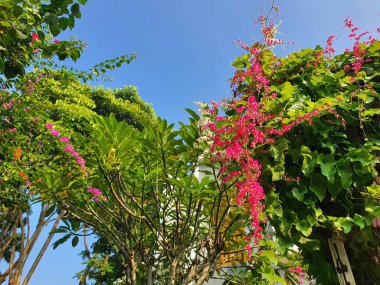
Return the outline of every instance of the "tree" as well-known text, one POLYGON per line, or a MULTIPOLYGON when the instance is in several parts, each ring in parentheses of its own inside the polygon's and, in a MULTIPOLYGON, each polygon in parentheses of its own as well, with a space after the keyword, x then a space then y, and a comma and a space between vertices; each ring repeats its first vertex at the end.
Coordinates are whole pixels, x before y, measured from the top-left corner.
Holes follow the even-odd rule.
MULTIPOLYGON (((1 158, 2 162, 0 166, 2 177, 0 185, 1 196, 0 201, 2 227, 0 231, 1 244, 0 253, 0 259, 4 259, 9 265, 8 269, 1 273, 1 282, 5 281, 7 277, 15 284, 20 284, 26 261, 35 243, 43 229, 50 223, 54 224, 48 237, 31 269, 24 279, 23 284, 27 284, 38 263, 51 241, 60 221, 64 216, 65 212, 55 206, 38 187, 38 182, 41 178, 40 173, 51 167, 64 176, 70 171, 67 167, 66 156, 60 155, 62 151, 61 142, 51 142, 51 133, 47 132, 44 122, 55 123, 60 126, 60 131, 65 131, 67 135, 75 137, 78 133, 85 133, 84 124, 92 121, 92 117, 97 115, 92 109, 96 108, 95 102, 91 99, 94 93, 90 86, 81 83, 76 75, 66 70, 44 70, 36 74, 27 74, 19 79, 17 87, 23 95, 15 92, 1 91, 0 99, 2 104, 1 115, 3 119, 1 126, 1 158), (30 227, 31 205, 37 203, 41 205, 39 218, 35 231, 31 231, 30 227)), ((117 101, 120 116, 125 109, 124 119, 136 122, 136 125, 146 117, 147 123, 154 125, 155 115, 151 107, 139 98, 135 88, 131 87, 118 90, 103 90, 109 96, 103 99, 97 98, 97 102, 113 107, 116 99, 114 93, 123 94, 125 98, 133 97, 136 101, 130 109, 131 102, 121 99, 117 101), (137 112, 135 120, 133 111, 137 112), (145 110, 150 113, 145 116, 145 110)), ((80 172, 81 166, 77 165, 72 169, 80 172)))
POLYGON ((214 169, 211 162, 199 161, 199 151, 195 146, 198 130, 193 119, 191 125, 183 125, 177 132, 163 120, 159 120, 155 127, 145 125, 141 132, 122 122, 118 122, 113 115, 109 118, 98 117, 90 133, 91 137, 87 157, 97 163, 97 169, 88 169, 89 175, 86 181, 72 183, 57 177, 53 171, 44 175, 42 188, 49 189, 52 196, 58 198, 59 207, 68 211, 73 218, 77 218, 94 228, 95 232, 114 246, 122 260, 121 268, 124 272, 126 284, 164 284, 191 283, 202 284, 219 265, 221 255, 223 250, 227 252, 226 242, 241 228, 242 222, 236 205, 231 201, 233 185, 220 184, 218 180, 218 170, 214 169), (205 170, 209 175, 198 180, 196 172, 199 165, 208 166, 205 170), (67 195, 63 197, 56 193, 63 188, 67 189, 67 195))

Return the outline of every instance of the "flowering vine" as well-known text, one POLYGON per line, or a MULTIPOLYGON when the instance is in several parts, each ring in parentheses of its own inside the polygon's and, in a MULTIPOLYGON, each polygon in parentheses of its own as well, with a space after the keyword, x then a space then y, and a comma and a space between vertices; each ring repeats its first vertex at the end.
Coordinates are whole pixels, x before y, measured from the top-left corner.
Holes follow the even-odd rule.
MULTIPOLYGON (((263 167, 257 154, 263 154, 267 148, 302 124, 312 125, 316 118, 326 115, 325 123, 332 124, 327 115, 332 115, 339 121, 341 126, 346 127, 346 121, 337 111, 335 105, 343 104, 341 96, 330 100, 321 100, 317 104, 313 104, 296 112, 290 108, 291 104, 286 104, 296 93, 291 83, 282 81, 288 74, 276 75, 283 64, 283 60, 275 56, 271 51, 277 44, 284 44, 283 40, 276 39, 277 26, 265 17, 260 17, 261 29, 263 36, 263 43, 257 42, 250 46, 246 45, 239 41, 240 45, 248 54, 238 59, 234 64, 237 69, 231 80, 232 98, 218 103, 214 102, 209 106, 202 106, 202 118, 199 123, 202 130, 201 137, 204 144, 205 133, 209 137, 210 155, 213 162, 221 164, 220 171, 223 183, 235 185, 236 191, 235 199, 238 205, 249 212, 251 233, 246 237, 248 254, 252 255, 252 248, 263 236, 263 226, 266 221, 264 210, 265 190, 261 179, 263 167)), ((352 26, 352 21, 347 18, 344 25, 352 30, 350 36, 355 39, 352 54, 354 59, 341 69, 347 72, 352 70, 354 74, 358 74, 362 69, 363 64, 369 60, 365 58, 365 46, 373 44, 376 40, 366 32, 356 34, 359 29, 352 26), (369 36, 367 41, 362 42, 363 36, 369 36)), ((321 66, 329 66, 334 59, 335 50, 333 46, 336 36, 330 36, 324 49, 316 49, 309 60, 302 63, 301 71, 309 70, 321 66)), ((278 177, 287 183, 299 183, 300 177, 292 178, 284 173, 278 177)), ((298 269, 293 269, 292 273, 303 273, 298 269)), ((368 89, 371 85, 363 86, 368 89)), ((292 72, 290 67, 288 73, 292 72)))

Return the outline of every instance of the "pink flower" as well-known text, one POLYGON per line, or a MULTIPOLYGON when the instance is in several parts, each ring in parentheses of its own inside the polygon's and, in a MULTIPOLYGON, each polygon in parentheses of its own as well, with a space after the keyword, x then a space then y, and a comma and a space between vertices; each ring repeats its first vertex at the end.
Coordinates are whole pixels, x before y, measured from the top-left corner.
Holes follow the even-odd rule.
POLYGON ((56 44, 60 42, 58 39, 54 39, 53 43, 54 42, 56 44))
POLYGON ((32 33, 32 42, 39 41, 40 41, 40 36, 39 38, 38 34, 34 33, 32 33))
POLYGON ((78 157, 76 161, 78 163, 76 164, 83 165, 85 164, 85 161, 82 157, 78 157))
POLYGON ((51 134, 54 136, 58 137, 60 134, 61 133, 53 129, 51 129, 51 134))
POLYGON ((73 146, 69 144, 65 146, 64 151, 67 153, 72 153, 74 150, 73 146))
POLYGON ((48 129, 52 129, 53 127, 53 125, 49 123, 48 123, 44 126, 48 129))
POLYGON ((104 201, 106 199, 102 194, 100 190, 98 188, 94 188, 90 186, 87 187, 87 188, 89 192, 91 192, 94 196, 94 201, 98 202, 100 199, 101 197, 104 201))
POLYGON ((69 144, 69 138, 67 137, 63 137, 59 139, 59 141, 65 143, 65 144, 69 144))
POLYGON ((352 21, 348 16, 344 21, 345 25, 343 26, 350 28, 353 26, 352 21))

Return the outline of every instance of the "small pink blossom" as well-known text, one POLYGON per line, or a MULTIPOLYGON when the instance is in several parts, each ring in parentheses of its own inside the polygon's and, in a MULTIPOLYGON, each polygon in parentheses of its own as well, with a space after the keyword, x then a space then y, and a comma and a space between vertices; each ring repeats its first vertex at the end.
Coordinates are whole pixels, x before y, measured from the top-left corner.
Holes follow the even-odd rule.
POLYGON ((69 144, 65 146, 64 151, 67 153, 72 153, 70 152, 74 151, 74 149, 72 145, 69 144))
POLYGON ((32 42, 39 41, 40 41, 40 38, 37 33, 32 33, 32 42))
POLYGON ((52 129, 53 127, 53 125, 49 123, 48 123, 44 126, 48 129, 52 129))
POLYGON ((60 42, 58 39, 54 39, 53 43, 54 41, 54 44, 56 44, 60 42))
POLYGON ((58 140, 61 142, 66 143, 64 144, 69 144, 70 140, 68 137, 62 137, 58 140))
POLYGON ((104 200, 106 200, 106 197, 103 196, 101 192, 98 188, 94 188, 90 186, 87 187, 87 188, 89 192, 91 192, 94 196, 94 201, 97 202, 102 198, 104 200))
POLYGON ((58 137, 60 134, 61 133, 53 129, 51 129, 51 134, 54 136, 58 137))
POLYGON ((76 164, 83 165, 85 164, 85 159, 81 158, 83 157, 78 157, 76 161, 78 163, 76 164))

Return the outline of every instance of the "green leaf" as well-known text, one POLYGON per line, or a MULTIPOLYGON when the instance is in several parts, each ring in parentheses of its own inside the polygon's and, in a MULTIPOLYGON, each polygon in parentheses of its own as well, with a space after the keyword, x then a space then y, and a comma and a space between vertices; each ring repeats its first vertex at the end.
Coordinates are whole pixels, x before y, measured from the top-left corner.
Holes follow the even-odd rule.
POLYGON ((79 237, 77 236, 75 236, 72 240, 72 247, 76 247, 79 241, 79 237))
POLYGON ((311 181, 310 190, 315 193, 319 200, 321 201, 325 198, 326 194, 326 179, 322 174, 318 173, 312 173, 311 176, 311 181))
POLYGON ((376 115, 380 115, 380 108, 371 108, 373 109, 369 109, 361 113, 362 117, 364 118, 370 116, 376 115))
POLYGON ((333 200, 335 200, 339 194, 342 189, 341 178, 340 180, 338 175, 337 174, 334 180, 334 183, 328 183, 327 188, 329 192, 330 193, 333 200))
POLYGON ((52 13, 49 12, 45 14, 45 20, 49 25, 53 26, 58 24, 59 23, 59 19, 58 19, 57 15, 56 15, 52 13))
POLYGON ((312 228, 307 220, 303 219, 299 221, 300 222, 296 224, 296 229, 301 232, 304 236, 308 237, 312 232, 312 228))
POLYGON ((46 59, 50 59, 52 56, 52 52, 48 49, 43 49, 41 53, 41 58, 46 59))
POLYGON ((336 172, 335 161, 334 157, 333 157, 330 155, 325 155, 322 153, 318 155, 318 162, 320 166, 322 174, 326 177, 329 182, 334 182, 334 177, 336 172))
POLYGON ((71 11, 74 16, 74 17, 79 18, 81 17, 80 7, 78 3, 74 3, 71 7, 71 11))
POLYGON ((15 30, 16 32, 17 39, 18 38, 21 40, 23 40, 27 38, 27 37, 24 33, 19 30, 15 29, 17 30, 15 30))
MULTIPOLYGON (((286 281, 281 277, 276 275, 277 274, 272 273, 268 273, 264 272, 266 273, 261 273, 263 277, 269 281, 269 284, 281 284, 286 285, 286 281)), ((266 281, 265 284, 267 283, 266 281)))
POLYGON ((62 30, 66 30, 69 24, 69 19, 65 17, 61 17, 59 20, 59 25, 61 29, 62 30))
POLYGON ((47 217, 51 215, 54 211, 56 207, 55 206, 54 204, 53 206, 49 207, 45 213, 45 217, 47 217))
POLYGON ((277 258, 275 253, 272 251, 268 250, 264 250, 261 255, 261 256, 266 257, 270 260, 270 262, 276 265, 277 265, 278 261, 278 258, 277 258))
POLYGON ((355 149, 351 149, 348 154, 348 159, 351 161, 358 161, 364 164, 368 164, 373 162, 375 158, 375 156, 370 153, 364 148, 357 148, 355 149))
POLYGON ((55 249, 60 245, 67 241, 71 236, 71 234, 68 234, 66 235, 55 242, 53 244, 53 249, 55 249))
POLYGON ((356 213, 355 212, 354 219, 354 223, 359 226, 361 230, 363 230, 365 226, 365 223, 363 217, 356 213))
POLYGON ((349 233, 351 231, 352 223, 350 220, 350 217, 349 219, 345 219, 341 225, 342 225, 344 233, 349 233))
POLYGON ((50 28, 50 32, 51 32, 53 36, 57 36, 59 35, 61 31, 60 26, 59 24, 53 24, 55 25, 51 25, 50 28))
POLYGON ((349 189, 351 186, 352 182, 352 178, 351 178, 353 174, 351 169, 350 164, 347 160, 343 159, 342 159, 337 162, 337 166, 338 174, 340 175, 342 187, 345 189, 349 189))
POLYGON ((287 81, 282 85, 282 89, 280 93, 283 96, 279 97, 280 102, 283 103, 287 101, 291 98, 292 98, 294 94, 295 94, 297 89, 291 83, 287 81))
POLYGON ((315 165, 317 162, 317 153, 313 152, 306 146, 302 146, 301 149, 301 155, 303 156, 302 169, 301 169, 305 176, 310 176, 310 174, 314 171, 315 165))
POLYGON ((191 115, 192 117, 193 118, 197 120, 200 118, 199 115, 192 110, 188 108, 185 108, 185 111, 191 115))
POLYGON ((271 171, 272 175, 272 181, 276 181, 281 180, 285 172, 284 165, 282 162, 281 164, 277 164, 272 167, 273 166, 268 165, 268 167, 271 171))
POLYGON ((294 198, 295 198, 299 201, 303 201, 304 199, 304 195, 307 191, 307 189, 305 185, 302 184, 297 187, 293 188, 292 191, 294 198))

